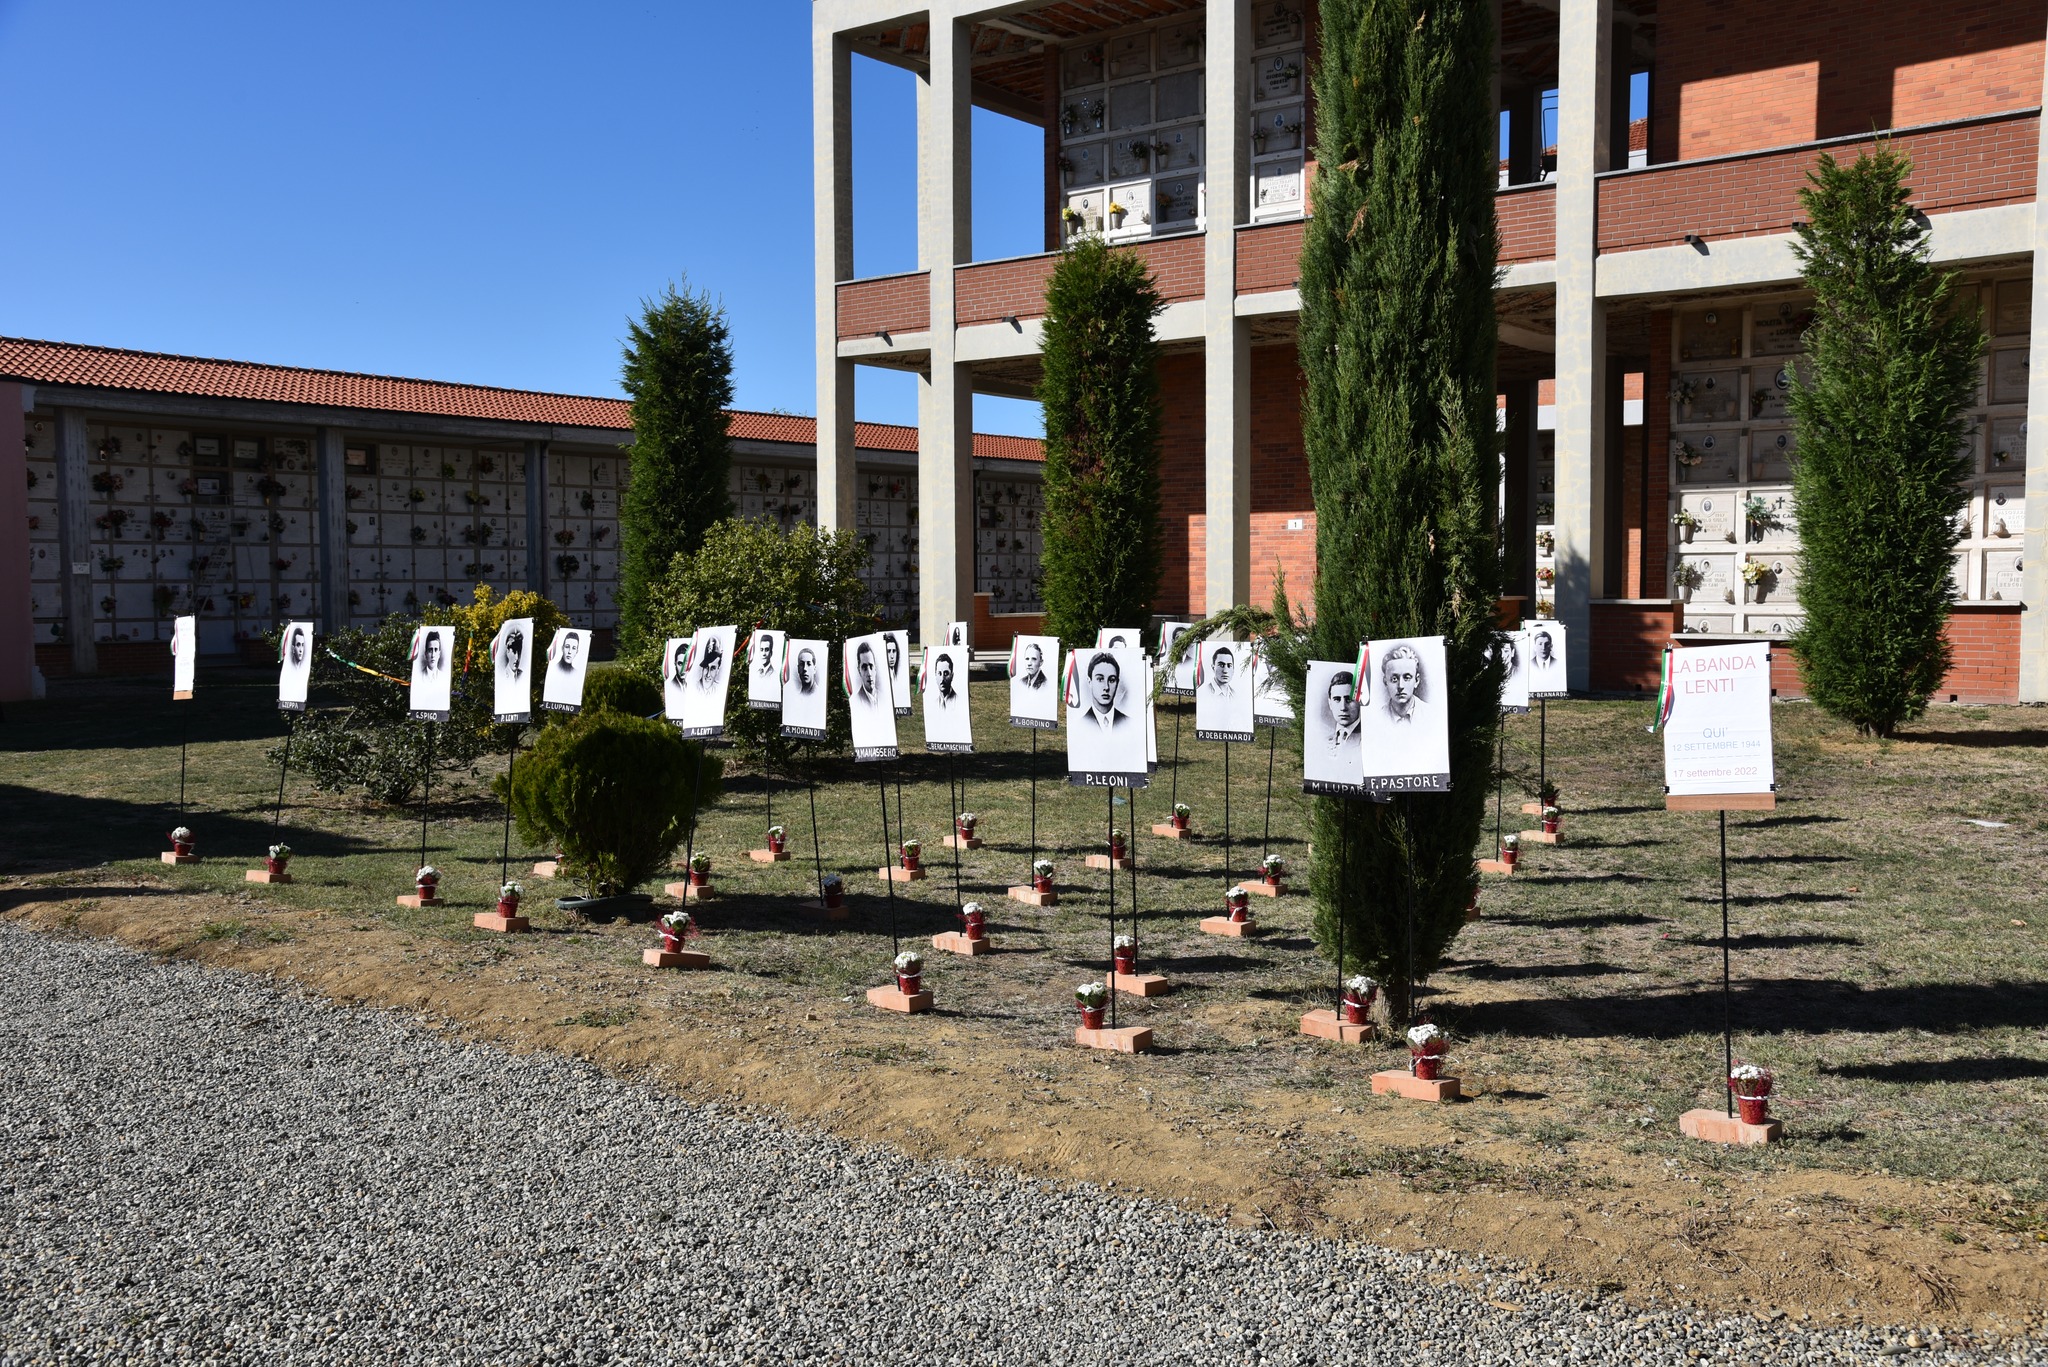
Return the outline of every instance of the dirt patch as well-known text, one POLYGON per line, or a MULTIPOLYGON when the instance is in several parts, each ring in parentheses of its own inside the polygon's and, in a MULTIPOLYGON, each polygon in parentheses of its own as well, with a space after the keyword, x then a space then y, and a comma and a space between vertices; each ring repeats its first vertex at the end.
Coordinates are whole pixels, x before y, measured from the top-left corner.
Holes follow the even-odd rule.
MULTIPOLYGON (((1503 1076, 1466 1075, 1474 1100, 1435 1109, 1369 1097, 1356 1058, 1327 1045, 1307 1053, 1302 1085, 1174 1073, 1158 1060, 1079 1052, 1053 1029, 1034 1047, 1001 1021, 946 1013, 908 1020, 872 1012, 861 999, 737 971, 655 975, 637 963, 646 931, 620 926, 554 932, 528 941, 428 933, 331 910, 277 910, 252 897, 173 892, 152 881, 101 876, 91 886, 0 881, 0 904, 12 918, 46 929, 114 938, 153 953, 269 975, 337 1000, 417 1013, 427 1024, 516 1049, 555 1049, 698 1100, 736 1100, 927 1158, 971 1159, 1050 1178, 1115 1185, 1246 1222, 1413 1249, 1444 1247, 1527 1266, 1532 1273, 1645 1301, 1677 1299, 1717 1309, 1971 1329, 1999 1335, 2040 1329, 2048 1294, 2048 1236, 2032 1207, 1993 1187, 1769 1165, 1755 1155, 1713 1152, 1686 1162, 1575 1129, 1571 1112, 1503 1076)), ((1240 1003, 1202 1018, 1209 1032, 1251 1052, 1298 1046, 1273 1010, 1240 1003)))

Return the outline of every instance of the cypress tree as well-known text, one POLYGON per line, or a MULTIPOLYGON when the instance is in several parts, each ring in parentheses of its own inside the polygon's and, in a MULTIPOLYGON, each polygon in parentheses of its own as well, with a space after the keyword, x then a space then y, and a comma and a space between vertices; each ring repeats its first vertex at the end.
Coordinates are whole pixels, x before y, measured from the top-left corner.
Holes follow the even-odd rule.
POLYGON ((1148 269, 1135 252, 1112 250, 1097 237, 1083 237, 1063 252, 1048 281, 1039 391, 1045 426, 1045 509, 1041 563, 1045 631, 1074 648, 1093 646, 1098 628, 1107 625, 1142 626, 1148 618, 1161 571, 1159 453, 1161 420, 1153 320, 1164 305, 1148 269))
POLYGON ((1929 265, 1927 236, 1910 203, 1908 158, 1884 144, 1845 167, 1824 153, 1800 196, 1807 218, 1794 247, 1816 306, 1804 340, 1811 378, 1792 370, 1790 406, 1798 432, 1794 498, 1801 543, 1798 596, 1806 618, 1791 642, 1806 690, 1817 705, 1869 734, 1889 737, 1901 722, 1920 716, 1949 667, 1951 653, 1944 631, 1954 593, 1952 563, 1967 495, 1966 410, 1973 398, 1984 341, 1975 310, 1955 307, 1955 275, 1929 265))
POLYGON ((709 527, 733 513, 727 485, 731 460, 727 410, 732 400, 732 356, 725 312, 706 295, 679 291, 671 284, 660 297, 644 302, 641 319, 632 322, 624 352, 623 385, 630 398, 634 436, 628 449, 630 478, 621 500, 618 629, 620 650, 628 653, 646 645, 650 589, 667 571, 675 555, 695 552, 709 527))
MULTIPOLYGON (((1345 972, 1359 967, 1383 980, 1395 1018, 1405 1018, 1411 896, 1416 977, 1426 979, 1461 926, 1475 880, 1473 853, 1488 796, 1501 676, 1490 656, 1500 578, 1495 506, 1501 468, 1495 427, 1496 131, 1489 95, 1493 19, 1488 0, 1323 0, 1321 57, 1314 74, 1318 165, 1301 261, 1300 356, 1306 379, 1302 426, 1317 520, 1317 568, 1307 652, 1316 659, 1350 660, 1368 638, 1444 635, 1450 678, 1439 683, 1451 734, 1452 793, 1398 796, 1389 804, 1351 804, 1327 798, 1314 802, 1316 937, 1332 955, 1340 916, 1344 926, 1345 972)), ((1275 595, 1279 618, 1290 617, 1284 595, 1275 595)))

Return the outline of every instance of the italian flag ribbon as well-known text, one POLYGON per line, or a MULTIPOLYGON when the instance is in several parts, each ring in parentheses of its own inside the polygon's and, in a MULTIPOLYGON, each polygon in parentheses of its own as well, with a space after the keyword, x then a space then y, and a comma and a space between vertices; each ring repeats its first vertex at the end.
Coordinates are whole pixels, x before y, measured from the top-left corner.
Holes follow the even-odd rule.
POLYGON ((1658 692, 1659 703, 1657 717, 1651 728, 1653 734, 1667 724, 1675 706, 1675 691, 1671 678, 1671 664, 1672 648, 1668 646, 1663 651, 1658 692))
POLYGON ((1370 660, 1370 643, 1361 643, 1358 653, 1354 671, 1354 701, 1366 695, 1366 684, 1370 660))
POLYGON ((1079 652, 1071 652, 1068 657, 1064 671, 1063 688, 1063 705, 1069 708, 1077 707, 1080 701, 1079 694, 1078 664, 1079 652))

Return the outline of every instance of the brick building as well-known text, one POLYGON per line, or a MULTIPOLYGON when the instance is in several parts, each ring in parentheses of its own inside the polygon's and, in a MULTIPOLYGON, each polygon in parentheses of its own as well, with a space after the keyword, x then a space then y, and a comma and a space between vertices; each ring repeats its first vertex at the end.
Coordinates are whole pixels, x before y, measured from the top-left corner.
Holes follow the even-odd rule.
MULTIPOLYGON (((1797 626, 1798 538, 1788 499, 1794 437, 1783 407, 1783 376, 1796 364, 1804 311, 1791 244, 1799 189, 1821 150, 1851 158, 1883 130, 1914 159, 1914 199, 1930 221, 1933 257, 1960 270, 1992 334, 1974 420, 1971 520, 1957 558, 1956 669, 1944 693, 1960 700, 2048 699, 2048 561, 2024 511, 2047 458, 2024 421, 2048 396, 2033 383, 2027 359, 2048 314, 2032 264, 2048 230, 2035 214, 2048 0, 1965 0, 1935 9, 1891 0, 1792 7, 1747 0, 1499 0, 1496 99, 1507 149, 1497 204, 1502 250, 1499 371, 1508 454, 1503 503, 1518 597, 1574 627, 1573 687, 1630 690, 1653 682, 1658 652, 1671 636, 1776 636, 1797 626), (1647 118, 1630 120, 1630 90, 1643 92, 1647 118), (1762 583, 1744 583, 1749 561, 1765 562, 1762 583)), ((1316 0, 937 0, 915 11, 880 0, 813 0, 820 514, 828 524, 854 519, 853 368, 888 365, 920 376, 924 631, 961 615, 976 586, 973 499, 964 458, 973 393, 1027 394, 1035 377, 1044 281, 1068 221, 1144 253, 1164 292, 1168 573, 1158 607, 1177 614, 1266 599, 1276 570, 1299 588, 1312 576, 1315 519, 1300 441, 1296 278, 1314 134, 1306 77, 1318 45, 1316 0), (919 271, 877 279, 852 279, 850 70, 856 57, 908 68, 918 77, 919 271), (977 261, 970 235, 971 108, 979 104, 1045 128, 1044 255, 977 261)))
MULTIPOLYGON (((169 669, 165 646, 174 616, 195 614, 203 654, 262 658, 262 636, 287 617, 363 626, 432 601, 466 601, 474 584, 538 589, 608 639, 618 570, 618 500, 624 485, 630 409, 622 399, 542 393, 0 337, 0 553, 18 570, 0 581, 0 638, 14 644, 0 651, 0 701, 30 696, 33 662, 46 676, 169 669)), ((1006 645, 1016 610, 1034 607, 1040 444, 1026 438, 977 435, 967 464, 981 503, 1007 511, 987 539, 992 551, 977 624, 980 643, 1006 645)), ((870 548, 869 583, 884 616, 907 619, 917 572, 917 432, 907 426, 863 423, 853 433, 861 523, 870 548)), ((814 421, 801 416, 734 411, 731 493, 737 515, 788 525, 816 519, 814 421)))

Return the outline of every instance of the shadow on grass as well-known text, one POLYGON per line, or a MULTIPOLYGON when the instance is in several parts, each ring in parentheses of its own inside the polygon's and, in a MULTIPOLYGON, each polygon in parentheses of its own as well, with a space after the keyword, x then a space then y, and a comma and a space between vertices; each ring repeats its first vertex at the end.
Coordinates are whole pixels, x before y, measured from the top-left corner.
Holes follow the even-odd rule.
MULTIPOLYGON (((1864 942, 1860 937, 1820 933, 1773 935, 1751 934, 1732 936, 1730 942, 1735 951, 1750 950, 1785 949, 1824 945, 1842 945, 1861 946, 1864 942)), ((1719 936, 1684 937, 1681 942, 1697 946, 1718 948, 1720 944, 1719 936)))
POLYGON ((1969 748, 2048 748, 2048 729, 2034 730, 1936 731, 1932 732, 1898 733, 1893 739, 1904 743, 1946 745, 1969 748))
MULTIPOLYGON (((0 861, 0 872, 32 863, 40 871, 56 867, 93 867, 116 859, 151 858, 168 848, 166 833, 180 821, 175 806, 78 796, 0 783, 0 825, 9 831, 8 848, 23 864, 0 861)), ((204 860, 259 860, 274 838, 267 807, 258 819, 215 810, 188 812, 184 820, 195 831, 197 851, 204 860)), ((301 858, 331 858, 386 850, 383 839, 368 841, 320 829, 294 827, 288 806, 281 834, 301 858)))
POLYGON ((1781 864, 1810 865, 1833 864, 1858 862, 1851 857, 1819 854, 1777 854, 1773 855, 1730 855, 1729 864, 1762 865, 1776 865, 1781 864))
MULTIPOLYGON (((2048 1025, 2048 983, 2004 981, 1957 985, 1905 985, 1866 990, 1849 983, 1817 978, 1741 979, 1739 959, 1731 1003, 1736 1029, 1748 1034, 1813 1033, 1848 1030, 1871 1033, 1922 1030, 1944 1033, 1967 1029, 2040 1028, 2048 1025)), ((1629 1035, 1662 1040, 1720 1031, 1722 992, 1705 984, 1688 990, 1639 993, 1620 991, 1596 998, 1515 1000, 1472 1004, 1459 1010, 1461 1030, 1577 1039, 1629 1035)))
POLYGON ((1826 824, 1840 824, 1848 819, 1844 817, 1818 814, 1793 814, 1764 817, 1746 821, 1739 818, 1737 823, 1741 828, 1754 829, 1788 826, 1802 826, 1826 824))
POLYGON ((1507 916, 1484 916, 1483 920, 1506 926, 1522 926, 1540 928, 1585 928, 1663 924, 1666 919, 1636 912, 1609 911, 1550 917, 1525 915, 1507 916))
POLYGON ((1828 1075, 1868 1081, 1920 1084, 1944 1082, 1979 1083, 2048 1077, 2048 1060, 2017 1058, 1969 1057, 1942 1061, 1909 1060, 1878 1064, 1822 1065, 1819 1071, 1828 1075))
POLYGON ((1444 964, 1445 971, 1458 972, 1475 979, 1486 981, 1507 981, 1552 978, 1594 977, 1623 974, 1630 971, 1619 966, 1601 962, 1573 964, 1557 964, 1507 965, 1488 963, 1444 964))

